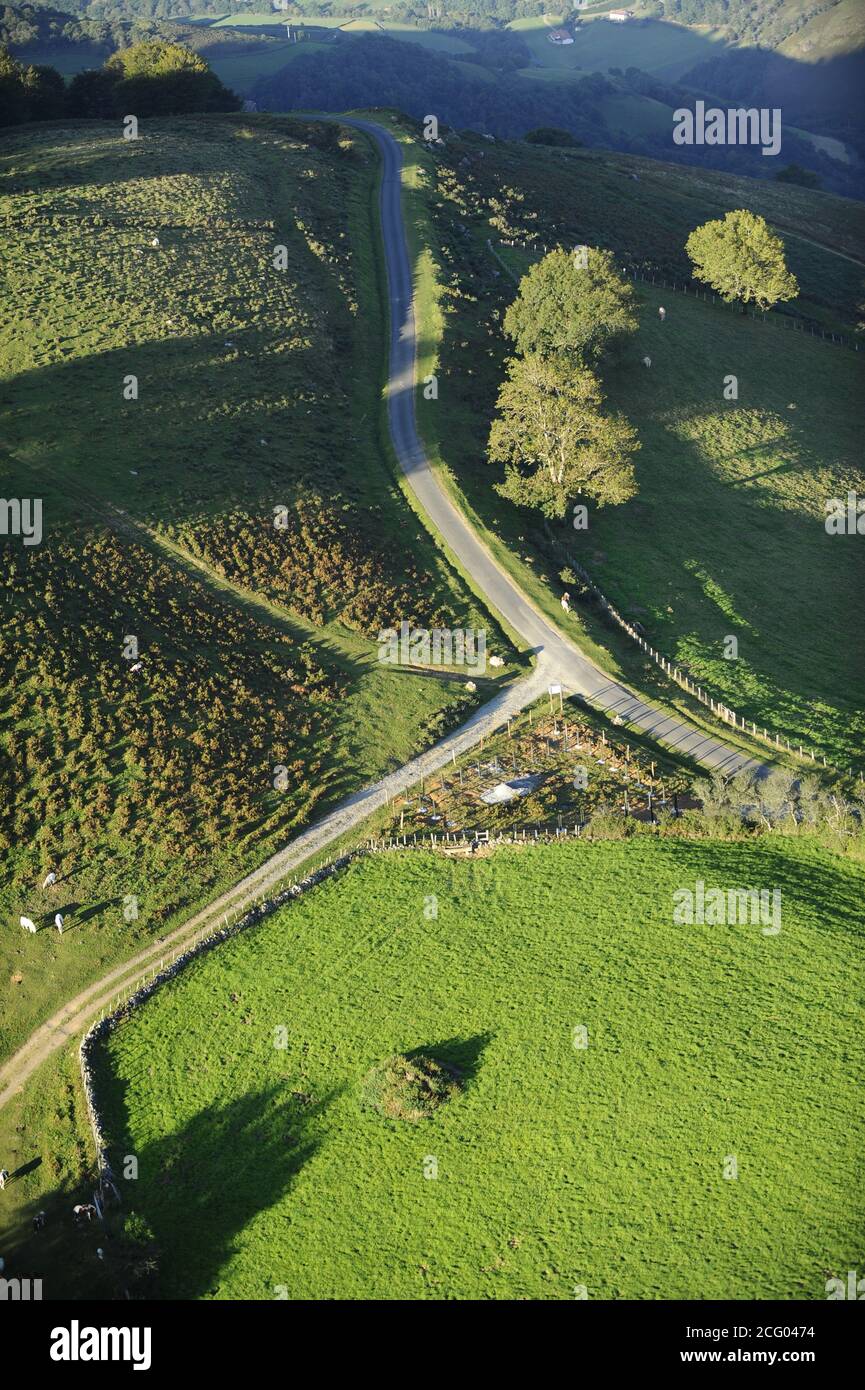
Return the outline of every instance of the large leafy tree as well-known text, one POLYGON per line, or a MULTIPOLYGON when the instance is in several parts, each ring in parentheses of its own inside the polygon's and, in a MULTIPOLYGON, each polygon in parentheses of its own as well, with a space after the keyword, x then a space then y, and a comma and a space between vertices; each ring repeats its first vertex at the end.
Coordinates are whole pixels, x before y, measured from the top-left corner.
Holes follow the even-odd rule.
POLYGON ((185 47, 160 40, 153 40, 136 44, 113 54, 106 63, 105 70, 117 83, 114 96, 116 114, 133 113, 140 116, 189 112, 230 110, 237 109, 240 103, 233 93, 226 89, 201 56, 185 47))
POLYGON ((51 67, 40 65, 25 66, 13 58, 6 46, 0 46, 0 126, 62 117, 65 107, 65 85, 61 76, 51 67))
POLYGON ((686 250, 694 266, 693 277, 708 284, 726 301, 754 302, 764 311, 777 302, 795 298, 799 288, 796 278, 787 269, 782 241, 770 229, 765 219, 746 210, 728 212, 723 219, 709 221, 691 233, 686 244, 686 250))
POLYGON ((585 255, 559 249, 549 253, 529 270, 520 283, 518 295, 505 313, 504 328, 522 355, 536 353, 544 357, 565 353, 575 361, 596 362, 611 341, 635 330, 638 323, 633 289, 620 277, 611 252, 595 248, 581 248, 585 255))
POLYGON ((639 446, 635 431, 622 417, 602 412, 603 397, 598 379, 587 368, 577 368, 565 358, 530 355, 507 362, 507 378, 498 394, 498 415, 492 425, 488 448, 488 461, 505 465, 505 481, 496 485, 496 491, 519 505, 535 507, 549 518, 564 518, 570 502, 583 497, 602 505, 626 502, 637 490, 632 459, 639 446))

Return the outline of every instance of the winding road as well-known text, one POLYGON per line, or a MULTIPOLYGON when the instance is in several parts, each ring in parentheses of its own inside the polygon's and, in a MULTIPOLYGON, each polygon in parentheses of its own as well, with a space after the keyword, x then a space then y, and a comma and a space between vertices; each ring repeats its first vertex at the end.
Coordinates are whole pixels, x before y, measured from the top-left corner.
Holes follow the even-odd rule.
POLYGON ((156 941, 85 989, 42 1024, 0 1069, 0 1108, 8 1102, 47 1057, 79 1036, 95 1014, 128 995, 166 959, 186 948, 199 935, 217 930, 228 914, 238 915, 271 890, 302 863, 362 823, 373 812, 477 744, 483 736, 544 695, 550 683, 560 683, 565 693, 582 695, 595 707, 620 716, 647 734, 710 768, 730 773, 742 767, 762 766, 676 717, 658 711, 606 675, 536 609, 502 569, 442 489, 421 443, 414 414, 417 343, 410 264, 401 205, 401 148, 388 131, 369 121, 341 118, 372 137, 384 161, 380 195, 381 223, 390 301, 390 342, 388 396, 389 431, 401 466, 421 508, 489 602, 533 650, 537 664, 528 678, 500 692, 457 730, 395 772, 352 795, 172 933, 156 941))
POLYGON ((415 407, 417 337, 413 299, 413 284, 402 209, 402 150, 391 134, 373 121, 342 118, 374 139, 383 163, 380 197, 380 216, 390 300, 390 337, 388 416, 391 439, 408 482, 423 511, 472 579, 477 589, 534 651, 538 667, 551 682, 561 683, 566 694, 583 695, 590 704, 637 726, 641 731, 710 768, 728 774, 744 767, 756 769, 761 765, 676 716, 660 712, 607 675, 537 610, 500 566, 441 487, 427 457, 417 429, 415 407))

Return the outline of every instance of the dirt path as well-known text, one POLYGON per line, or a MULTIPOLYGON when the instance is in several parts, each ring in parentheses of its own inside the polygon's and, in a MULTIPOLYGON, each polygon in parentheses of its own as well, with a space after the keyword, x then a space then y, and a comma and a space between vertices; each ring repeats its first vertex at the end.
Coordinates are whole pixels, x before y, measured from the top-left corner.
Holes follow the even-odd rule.
POLYGON ((161 962, 181 952, 198 938, 219 928, 229 916, 237 917, 272 890, 305 861, 366 820, 371 813, 387 805, 392 798, 448 764, 545 693, 551 676, 543 659, 529 677, 499 692, 461 727, 393 773, 347 797, 317 824, 313 825, 173 932, 159 939, 79 993, 37 1029, 0 1069, 0 1108, 10 1100, 45 1059, 79 1035, 95 1015, 115 1001, 132 993, 135 987, 159 969, 161 962))
MULTIPOLYGON (((390 800, 474 746, 485 735, 543 695, 552 681, 563 685, 565 693, 583 694, 593 706, 619 715, 658 740, 712 768, 727 772, 760 765, 676 716, 663 714, 600 670, 538 611, 504 572, 439 485, 417 433, 414 406, 416 371, 416 323, 401 201, 401 150, 389 132, 369 122, 353 119, 349 122, 372 136, 382 156, 381 223, 387 269, 390 318, 388 417, 390 434, 402 468, 425 513, 489 599, 536 653, 536 668, 527 679, 500 692, 461 727, 397 771, 356 792, 185 923, 84 989, 37 1029, 0 1069, 0 1108, 19 1091, 43 1060, 80 1034, 91 1019, 160 968, 161 962, 252 906, 305 861, 354 828, 390 800)), ((199 565, 191 566, 205 581, 232 588, 199 565)), ((141 531, 132 520, 113 508, 115 524, 141 531)))

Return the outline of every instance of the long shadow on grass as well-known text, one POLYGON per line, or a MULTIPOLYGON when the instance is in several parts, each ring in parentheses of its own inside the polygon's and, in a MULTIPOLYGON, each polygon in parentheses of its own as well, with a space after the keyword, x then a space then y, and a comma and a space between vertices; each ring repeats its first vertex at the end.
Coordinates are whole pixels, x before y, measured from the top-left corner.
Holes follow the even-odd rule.
POLYGON ((430 1043, 413 1050, 407 1054, 410 1059, 420 1056, 431 1057, 456 1071, 465 1084, 471 1084, 479 1071, 482 1055, 494 1036, 491 1032, 465 1038, 452 1038, 439 1042, 430 1043))
MULTIPOLYGON (((865 924, 855 873, 859 866, 828 853, 800 858, 790 853, 788 840, 762 835, 751 841, 718 842, 700 841, 690 843, 666 840, 660 842, 665 854, 669 854, 685 872, 716 886, 781 890, 783 900, 794 905, 821 905, 819 930, 822 934, 861 939, 865 924)), ((785 910, 782 905, 782 929, 785 910)))
MULTIPOLYGON (((225 1103, 208 1105, 187 1122, 138 1150, 121 1143, 112 1146, 111 1159, 116 1174, 123 1173, 124 1153, 138 1158, 138 1181, 118 1182, 125 1205, 148 1222, 159 1256, 159 1296, 189 1299, 219 1296, 221 1271, 237 1251, 239 1237, 254 1218, 281 1200, 317 1149, 316 1123, 333 1098, 331 1094, 318 1101, 291 1091, 288 1084, 276 1084, 225 1103)), ((261 1288, 251 1296, 266 1299, 275 1297, 268 1271, 263 1270, 261 1288)), ((115 1090, 113 1104, 122 1103, 115 1090)))

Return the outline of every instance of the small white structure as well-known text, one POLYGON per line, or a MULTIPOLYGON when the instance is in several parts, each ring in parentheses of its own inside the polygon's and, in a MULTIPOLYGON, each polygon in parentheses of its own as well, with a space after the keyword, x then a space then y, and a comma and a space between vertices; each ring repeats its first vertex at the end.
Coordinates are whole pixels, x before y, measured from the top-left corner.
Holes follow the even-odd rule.
POLYGON ((548 35, 548 40, 552 43, 560 46, 571 45, 575 42, 572 35, 568 30, 561 28, 557 28, 550 31, 548 35))
POLYGON ((633 18, 633 11, 627 10, 614 10, 609 12, 608 18, 611 22, 618 23, 624 23, 633 18))
POLYGON ((520 797, 526 796, 536 789, 543 779, 541 775, 526 775, 499 784, 481 794, 480 799, 483 803, 490 805, 503 804, 520 797))

